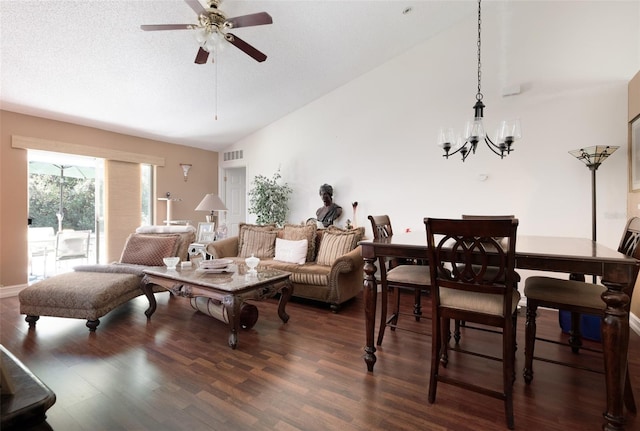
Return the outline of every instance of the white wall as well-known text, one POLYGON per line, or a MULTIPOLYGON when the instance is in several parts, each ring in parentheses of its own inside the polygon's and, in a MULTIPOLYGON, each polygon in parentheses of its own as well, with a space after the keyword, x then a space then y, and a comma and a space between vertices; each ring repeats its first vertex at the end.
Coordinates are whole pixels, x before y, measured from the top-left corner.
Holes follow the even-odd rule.
POLYGON ((463 164, 457 157, 445 161, 435 142, 439 127, 451 125, 461 129, 472 115, 476 89, 476 18, 471 18, 389 62, 231 146, 228 150, 243 149, 244 160, 220 163, 222 168, 246 164, 248 188, 257 173, 269 176, 280 167, 284 180, 294 188, 289 220, 298 223, 314 215, 321 202, 317 190, 324 182, 334 185, 334 200, 345 208, 341 223, 352 216, 351 202, 359 201, 357 223, 368 227, 367 214, 389 214, 396 229, 423 229, 423 216, 456 217, 463 213, 514 214, 520 219, 519 233, 591 237, 591 172, 567 151, 594 145, 616 145, 622 147, 598 169, 598 240, 616 248, 626 219, 627 149, 627 83, 640 68, 640 1, 497 2, 483 3, 482 58, 482 87, 485 105, 485 127, 492 134, 502 118, 521 117, 524 138, 515 144, 515 152, 502 161, 483 146, 463 164), (521 85, 521 95, 501 97, 503 86, 521 85), (485 182, 478 179, 482 173, 489 177, 485 182))

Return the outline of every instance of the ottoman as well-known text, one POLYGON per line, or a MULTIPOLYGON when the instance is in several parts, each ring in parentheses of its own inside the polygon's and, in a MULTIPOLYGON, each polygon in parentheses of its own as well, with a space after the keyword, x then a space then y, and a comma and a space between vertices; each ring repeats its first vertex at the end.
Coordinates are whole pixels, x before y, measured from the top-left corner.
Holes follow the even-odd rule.
POLYGON ((90 272, 70 272, 52 277, 33 284, 19 292, 20 313, 25 315, 30 327, 34 328, 39 316, 48 316, 87 319, 86 325, 90 331, 95 331, 99 323, 99 318, 120 305, 144 293, 140 287, 141 275, 126 273, 90 272))

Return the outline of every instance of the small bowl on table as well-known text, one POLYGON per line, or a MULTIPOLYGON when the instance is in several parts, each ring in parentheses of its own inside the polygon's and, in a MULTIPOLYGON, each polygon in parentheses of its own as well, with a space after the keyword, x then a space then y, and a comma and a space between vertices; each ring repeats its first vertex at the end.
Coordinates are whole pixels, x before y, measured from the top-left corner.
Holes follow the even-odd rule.
POLYGON ((261 260, 253 255, 255 254, 251 254, 251 256, 245 259, 245 263, 249 269, 248 273, 253 274, 257 273, 257 268, 261 260))
POLYGON ((180 261, 180 257, 166 257, 162 259, 164 260, 163 261, 166 266, 168 270, 176 270, 177 265, 180 261))

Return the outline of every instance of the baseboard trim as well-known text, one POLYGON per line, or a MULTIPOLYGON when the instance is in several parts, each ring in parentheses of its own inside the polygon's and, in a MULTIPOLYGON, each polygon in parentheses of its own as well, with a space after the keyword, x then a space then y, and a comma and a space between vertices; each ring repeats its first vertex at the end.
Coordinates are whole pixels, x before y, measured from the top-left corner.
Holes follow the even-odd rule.
POLYGON ((630 315, 629 322, 631 330, 637 334, 640 335, 640 318, 638 318, 635 314, 631 313, 630 315))
POLYGON ((27 284, 23 284, 21 285, 16 285, 12 286, 0 287, 0 299, 5 298, 16 296, 20 293, 19 292, 28 286, 27 284))

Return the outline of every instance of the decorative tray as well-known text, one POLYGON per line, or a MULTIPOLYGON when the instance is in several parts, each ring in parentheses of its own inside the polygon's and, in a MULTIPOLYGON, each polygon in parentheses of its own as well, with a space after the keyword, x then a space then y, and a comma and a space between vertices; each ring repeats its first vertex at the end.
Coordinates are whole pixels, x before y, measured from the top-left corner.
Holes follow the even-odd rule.
POLYGON ((199 269, 207 270, 214 269, 226 269, 229 265, 233 263, 233 260, 227 259, 213 259, 211 260, 203 260, 200 264, 199 269))
POLYGON ((233 272, 229 270, 228 266, 226 266, 222 268, 200 268, 196 269, 196 272, 207 273, 226 273, 233 272))

